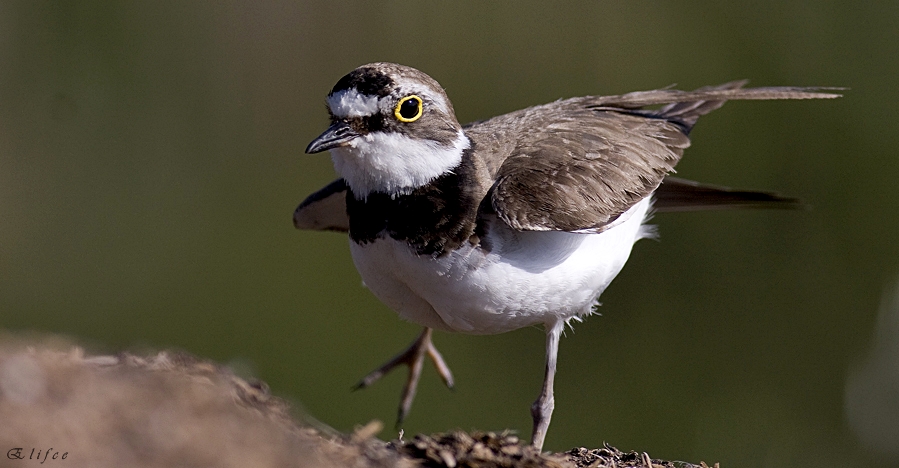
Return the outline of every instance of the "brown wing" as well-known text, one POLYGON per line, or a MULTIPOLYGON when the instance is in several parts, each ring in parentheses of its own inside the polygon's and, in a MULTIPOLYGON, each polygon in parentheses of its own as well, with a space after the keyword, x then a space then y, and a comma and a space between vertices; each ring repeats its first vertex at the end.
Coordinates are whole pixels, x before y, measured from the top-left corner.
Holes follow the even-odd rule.
POLYGON ((488 195, 493 209, 511 228, 522 230, 600 231, 627 209, 652 192, 680 158, 690 141, 677 125, 663 120, 606 111, 568 109, 556 116, 551 123, 538 131, 524 135, 512 154, 500 166, 496 181, 488 195))
POLYGON ((346 210, 346 194, 348 189, 346 184, 342 178, 334 181, 318 191, 308 196, 296 209, 293 216, 294 225, 297 229, 316 230, 326 230, 342 232, 349 232, 349 220, 346 210))
MULTIPOLYGON (((602 232, 621 214, 654 191, 679 160, 689 143, 688 134, 698 117, 718 108, 729 99, 805 99, 838 97, 838 95, 819 92, 820 88, 769 88, 741 89, 745 82, 739 81, 688 92, 669 89, 632 93, 620 96, 575 98, 533 108, 474 125, 471 133, 485 134, 492 130, 499 135, 513 128, 535 128, 533 133, 517 132, 518 140, 501 161, 496 161, 496 181, 487 195, 491 209, 512 228, 520 230, 549 230, 602 232), (667 104, 659 110, 642 110, 641 106, 667 104)), ((498 135, 493 141, 504 139, 498 135)))

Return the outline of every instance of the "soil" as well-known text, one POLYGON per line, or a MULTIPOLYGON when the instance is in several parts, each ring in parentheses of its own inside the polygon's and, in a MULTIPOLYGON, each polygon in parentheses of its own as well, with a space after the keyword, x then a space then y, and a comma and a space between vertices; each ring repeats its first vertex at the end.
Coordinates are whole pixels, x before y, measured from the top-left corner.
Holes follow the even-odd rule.
POLYGON ((214 466, 219 467, 441 467, 696 468, 709 466, 652 459, 645 453, 623 452, 608 445, 600 448, 577 447, 562 453, 539 452, 510 432, 500 433, 458 431, 431 435, 419 434, 407 439, 385 442, 376 437, 384 425, 375 421, 356 429, 352 434, 342 434, 308 417, 296 415, 285 401, 271 395, 264 382, 241 378, 224 366, 180 352, 166 351, 150 354, 89 355, 69 341, 55 337, 24 337, 0 332, 0 451, 7 456, 35 457, 64 457, 66 467, 120 467, 214 466))

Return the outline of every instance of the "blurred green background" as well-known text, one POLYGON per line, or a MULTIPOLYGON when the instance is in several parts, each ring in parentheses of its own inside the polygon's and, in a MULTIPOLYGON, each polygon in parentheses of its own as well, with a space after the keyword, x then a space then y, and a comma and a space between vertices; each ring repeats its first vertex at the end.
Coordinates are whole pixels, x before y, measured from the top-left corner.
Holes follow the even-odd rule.
MULTIPOLYGON (((407 345, 420 328, 401 321, 361 286, 343 235, 294 231, 290 215, 300 200, 335 177, 328 155, 303 155, 304 147, 328 125, 323 100, 336 79, 362 63, 390 60, 422 69, 444 85, 462 123, 565 97, 652 89, 675 83, 683 90, 748 77, 754 85, 820 85, 852 88, 838 101, 733 102, 700 121, 678 175, 728 186, 773 190, 801 198, 814 208, 802 212, 742 211, 658 215, 662 240, 638 242, 628 265, 602 298, 601 316, 590 318, 562 340, 555 413, 545 448, 555 450, 608 443, 661 458, 718 461, 724 466, 898 466, 899 448, 899 346, 877 311, 899 272, 899 124, 899 1, 627 2, 301 2, 282 0, 202 2, 28 1, 0 2, 0 329, 68 334, 100 351, 175 347, 249 371, 316 418, 343 431, 377 417, 391 426, 405 372, 397 372, 367 391, 349 392, 356 380, 407 345)), ((530 436, 529 406, 541 389, 544 332, 535 328, 486 338, 436 333, 436 342, 456 374, 457 391, 447 391, 429 367, 405 432, 514 428, 530 436)))

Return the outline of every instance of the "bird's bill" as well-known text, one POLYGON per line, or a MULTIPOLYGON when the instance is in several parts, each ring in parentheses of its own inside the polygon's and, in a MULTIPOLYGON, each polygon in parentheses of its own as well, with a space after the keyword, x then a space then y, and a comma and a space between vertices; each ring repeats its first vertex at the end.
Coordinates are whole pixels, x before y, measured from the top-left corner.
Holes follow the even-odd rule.
POLYGON ((347 122, 338 121, 333 124, 319 136, 312 141, 307 147, 305 151, 307 154, 311 154, 329 150, 337 147, 346 146, 352 140, 360 136, 360 134, 353 130, 347 122))

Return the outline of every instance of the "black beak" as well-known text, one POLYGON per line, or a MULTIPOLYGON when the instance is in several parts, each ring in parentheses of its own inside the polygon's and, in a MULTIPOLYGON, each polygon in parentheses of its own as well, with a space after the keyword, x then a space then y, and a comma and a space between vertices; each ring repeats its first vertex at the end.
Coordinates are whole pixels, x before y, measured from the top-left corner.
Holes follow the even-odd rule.
POLYGON ((360 134, 353 130, 347 122, 339 121, 334 123, 325 131, 308 145, 305 151, 308 154, 317 153, 346 145, 352 140, 360 136, 360 134))

